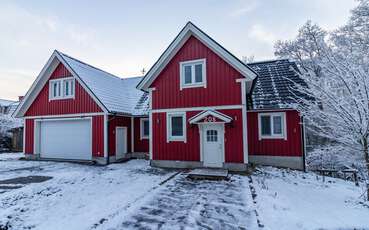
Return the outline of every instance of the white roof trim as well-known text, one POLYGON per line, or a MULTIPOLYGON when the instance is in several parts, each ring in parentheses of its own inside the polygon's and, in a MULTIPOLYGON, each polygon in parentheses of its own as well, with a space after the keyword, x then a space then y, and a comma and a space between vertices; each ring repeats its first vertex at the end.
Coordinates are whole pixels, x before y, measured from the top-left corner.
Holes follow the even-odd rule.
POLYGON ((36 98, 46 83, 50 76, 55 70, 59 63, 62 63, 77 80, 86 91, 100 107, 106 114, 108 112, 104 105, 99 101, 96 97, 86 85, 79 77, 70 67, 56 50, 55 50, 33 83, 23 99, 17 108, 14 112, 14 117, 18 118, 23 117, 26 112, 30 106, 36 98))
POLYGON ((228 123, 232 121, 232 118, 224 114, 217 111, 212 110, 209 110, 201 112, 200 113, 190 118, 189 121, 190 124, 197 124, 198 122, 202 120, 208 116, 212 116, 217 118, 221 120, 226 123, 228 123))
POLYGON ((138 84, 137 88, 143 90, 147 91, 151 84, 169 62, 188 39, 191 35, 195 37, 205 44, 209 48, 212 50, 242 74, 242 76, 251 81, 255 79, 257 75, 254 71, 250 69, 247 65, 243 63, 211 38, 192 23, 188 22, 174 40, 159 58, 146 75, 142 81, 138 84))

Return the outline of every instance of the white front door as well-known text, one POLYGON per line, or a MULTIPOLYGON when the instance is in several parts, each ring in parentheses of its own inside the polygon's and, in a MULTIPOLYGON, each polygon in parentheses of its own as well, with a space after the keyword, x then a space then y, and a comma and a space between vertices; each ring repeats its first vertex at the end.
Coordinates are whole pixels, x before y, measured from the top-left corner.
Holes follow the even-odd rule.
POLYGON ((222 124, 204 124, 203 129, 202 135, 203 157, 204 166, 207 167, 223 167, 224 157, 224 125, 222 124))
POLYGON ((127 152, 127 128, 125 127, 116 127, 116 157, 117 159, 121 159, 121 158, 125 157, 125 156, 127 152))

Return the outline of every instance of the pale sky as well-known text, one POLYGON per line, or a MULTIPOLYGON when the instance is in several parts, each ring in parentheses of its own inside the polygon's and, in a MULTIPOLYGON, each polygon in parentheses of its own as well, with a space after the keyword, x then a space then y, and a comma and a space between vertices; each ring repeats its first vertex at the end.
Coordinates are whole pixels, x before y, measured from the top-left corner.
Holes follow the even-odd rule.
POLYGON ((326 29, 332 30, 345 23, 349 16, 350 10, 358 4, 353 0, 243 0, 163 1, 97 1, 88 0, 38 1, 18 0, 20 1, 0 1, 0 99, 16 99, 18 95, 24 95, 47 61, 55 48, 76 58, 121 77, 138 76, 143 68, 148 70, 174 38, 183 26, 190 20, 239 58, 243 56, 255 56, 255 60, 273 59, 273 45, 276 40, 292 39, 297 33, 298 28, 309 19, 326 29))

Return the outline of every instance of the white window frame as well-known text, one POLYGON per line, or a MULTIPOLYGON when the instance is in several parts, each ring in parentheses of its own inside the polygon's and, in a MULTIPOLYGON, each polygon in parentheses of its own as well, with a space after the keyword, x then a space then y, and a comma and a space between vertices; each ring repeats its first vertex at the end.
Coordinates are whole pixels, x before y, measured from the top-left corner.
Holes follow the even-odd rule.
POLYGON ((175 112, 171 113, 167 113, 166 117, 167 129, 167 142, 176 141, 186 142, 186 112, 175 112), (172 128, 171 123, 172 125, 171 118, 173 117, 181 116, 182 117, 183 135, 181 136, 172 136, 172 128))
POLYGON ((287 131, 286 116, 285 112, 271 112, 269 113, 259 113, 258 116, 258 126, 259 140, 266 139, 282 139, 287 140, 287 131), (271 124, 270 123, 271 131, 271 135, 262 135, 262 131, 261 126, 262 128, 261 117, 263 116, 270 116, 270 120, 271 124), (273 117, 281 117, 281 121, 282 123, 281 127, 282 129, 282 133, 280 134, 274 134, 274 127, 273 117))
POLYGON ((180 90, 182 90, 184 88, 189 88, 202 87, 206 88, 206 59, 195 59, 197 60, 193 60, 181 62, 179 63, 180 71, 180 90), (202 82, 198 82, 197 84, 195 81, 195 65, 197 65, 198 64, 202 64, 202 82), (184 68, 186 66, 191 66, 191 74, 192 80, 191 78, 191 83, 185 83, 185 79, 184 68))
POLYGON ((62 78, 49 80, 49 101, 53 100, 70 99, 74 99, 75 97, 75 81, 74 77, 69 77, 65 78, 62 78), (55 83, 61 84, 60 85, 60 91, 61 91, 59 96, 54 96, 53 85, 55 83), (68 95, 66 95, 65 91, 64 86, 67 81, 70 83, 70 87, 69 88, 70 94, 68 95), (73 95, 72 93, 73 91, 73 95))
MULTIPOLYGON (((144 135, 144 123, 145 121, 149 122, 149 118, 141 118, 140 121, 140 137, 141 141, 143 139, 149 139, 149 135, 144 135)), ((150 133, 150 128, 149 131, 150 133)))

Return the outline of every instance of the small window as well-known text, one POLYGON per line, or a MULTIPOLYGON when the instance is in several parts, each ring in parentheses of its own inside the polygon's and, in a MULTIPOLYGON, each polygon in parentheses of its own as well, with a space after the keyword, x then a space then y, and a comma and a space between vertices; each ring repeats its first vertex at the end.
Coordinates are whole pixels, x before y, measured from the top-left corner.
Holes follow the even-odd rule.
POLYGON ((49 84, 50 86, 49 90, 50 88, 49 98, 52 100, 61 99, 74 98, 75 88, 74 78, 64 78, 62 79, 50 80, 49 84))
POLYGON ((217 130, 207 130, 206 135, 207 142, 217 142, 218 140, 218 134, 217 130))
POLYGON ((168 141, 186 141, 186 124, 185 113, 174 113, 172 114, 167 114, 167 132, 168 138, 167 136, 168 141))
POLYGON ((149 120, 146 118, 141 118, 141 124, 140 124, 141 126, 140 131, 141 129, 140 135, 141 133, 141 139, 148 139, 149 137, 149 120))
POLYGON ((180 63, 180 77, 181 87, 179 88, 198 87, 206 87, 206 64, 205 59, 198 59, 200 60, 195 60, 183 62, 180 63))
POLYGON ((259 139, 268 138, 282 138, 286 139, 285 120, 285 114, 283 113, 261 113, 263 114, 259 114, 259 139))

